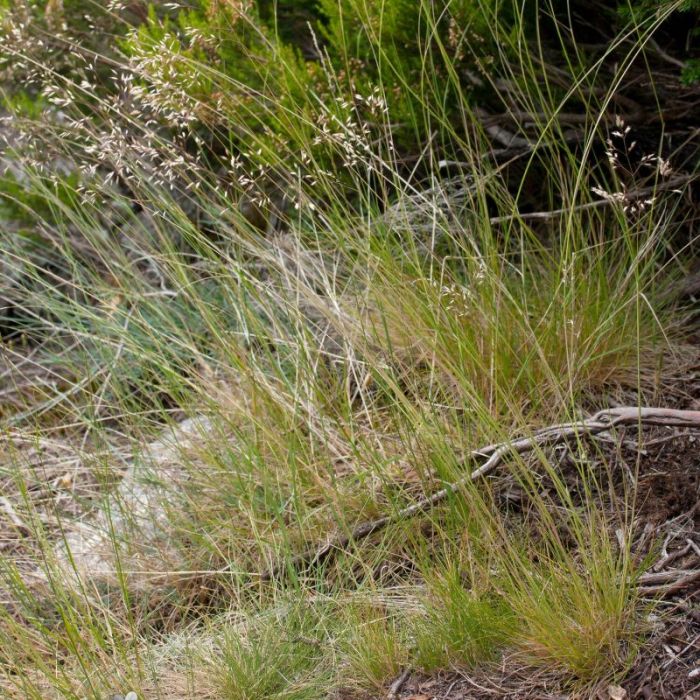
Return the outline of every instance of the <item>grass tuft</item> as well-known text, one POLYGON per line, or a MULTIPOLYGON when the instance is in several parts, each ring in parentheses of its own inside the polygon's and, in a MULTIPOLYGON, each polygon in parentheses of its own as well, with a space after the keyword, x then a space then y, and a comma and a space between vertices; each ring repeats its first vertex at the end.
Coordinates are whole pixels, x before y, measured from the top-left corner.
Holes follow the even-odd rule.
MULTIPOLYGON (((681 2, 668 2, 656 13, 631 13, 597 52, 578 40, 578 13, 557 13, 557 1, 525 7, 488 0, 287 3, 206 1, 191 3, 0 2, 0 87, 7 119, 0 121, 0 312, 0 694, 21 698, 99 698, 132 690, 140 697, 212 697, 302 700, 352 692, 379 695, 404 671, 484 670, 509 654, 581 694, 623 675, 641 644, 648 605, 635 590, 647 561, 635 551, 641 452, 633 469, 586 436, 505 459, 500 469, 421 513, 304 567, 298 557, 378 517, 390 516, 465 475, 472 450, 579 417, 620 397, 637 404, 660 394, 683 350, 682 311, 669 291, 690 265, 697 239, 684 195, 697 172, 688 168, 684 142, 675 156, 639 140, 636 163, 624 118, 625 88, 660 80, 640 58, 681 2)), ((647 119, 648 133, 676 107, 647 119)))

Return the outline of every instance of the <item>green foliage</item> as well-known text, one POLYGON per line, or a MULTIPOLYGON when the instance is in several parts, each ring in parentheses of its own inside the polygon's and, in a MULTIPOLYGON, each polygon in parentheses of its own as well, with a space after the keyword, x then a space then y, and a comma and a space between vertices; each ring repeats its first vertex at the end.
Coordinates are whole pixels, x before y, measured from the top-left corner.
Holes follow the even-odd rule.
POLYGON ((216 674, 219 678, 221 697, 239 700, 313 700, 325 697, 323 669, 319 666, 323 659, 321 645, 307 639, 304 634, 313 633, 303 615, 299 619, 299 613, 293 610, 271 619, 255 621, 246 629, 231 630, 224 643, 223 656, 217 665, 216 674))
POLYGON ((434 570, 428 583, 429 596, 426 605, 426 616, 417 623, 415 660, 426 672, 448 667, 454 664, 470 666, 493 657, 497 649, 511 637, 514 627, 514 615, 507 603, 491 594, 468 589, 458 568, 454 566, 449 566, 442 572, 434 570))
POLYGON ((386 683, 400 674, 402 668, 409 662, 409 646, 405 628, 405 621, 399 619, 397 615, 379 607, 366 605, 349 605, 342 618, 343 626, 347 630, 343 640, 343 650, 347 656, 350 668, 349 675, 358 686, 378 691, 382 689, 386 683))
MULTIPOLYGON (((541 662, 556 658, 558 664, 576 680, 604 679, 612 665, 624 666, 636 653, 635 636, 640 630, 639 607, 635 600, 636 593, 627 576, 625 556, 616 557, 610 550, 607 540, 602 550, 586 561, 586 567, 575 568, 562 565, 562 560, 549 561, 545 566, 539 567, 527 562, 526 569, 518 572, 519 580, 511 582, 508 596, 520 622, 519 643, 526 655, 541 662)), ((597 538, 596 546, 601 544, 603 538, 597 538)))
MULTIPOLYGON (((174 92, 171 99, 198 105, 189 123, 201 122, 205 136, 215 126, 224 144, 239 140, 242 130, 288 132, 290 114, 300 115, 300 107, 306 106, 306 116, 312 119, 316 99, 326 104, 337 99, 352 105, 355 94, 370 95, 380 88, 392 122, 397 122, 395 141, 402 150, 416 151, 434 122, 438 125, 458 116, 464 99, 476 89, 483 100, 489 93, 484 87, 492 78, 497 48, 509 26, 515 27, 516 14, 511 3, 465 0, 436 4, 398 0, 370 3, 359 0, 323 0, 317 3, 231 3, 218 0, 203 0, 179 10, 150 4, 147 12, 111 11, 77 0, 67 4, 44 2, 26 6, 31 20, 21 26, 29 45, 34 34, 56 27, 54 41, 37 43, 35 59, 51 59, 57 71, 80 76, 84 69, 78 57, 65 50, 67 43, 78 43, 85 48, 116 58, 115 47, 139 66, 138 81, 155 93, 162 87, 174 92), (307 61, 300 55, 299 32, 291 33, 289 27, 304 24, 305 53, 316 53, 319 48, 329 59, 335 76, 322 75, 317 60, 307 61), (259 110, 260 98, 270 99, 262 115, 259 110), (189 68, 196 63, 200 67, 195 77, 189 68)), ((111 92, 106 67, 101 91, 111 92)), ((293 127, 303 137, 304 121, 297 118, 293 127)))
POLYGON ((643 20, 655 15, 662 14, 669 9, 673 7, 676 11, 685 12, 692 12, 700 10, 700 0, 685 0, 679 3, 678 0, 627 0, 627 2, 618 4, 618 11, 623 18, 628 19, 643 20))
POLYGON ((508 3, 468 0, 432 2, 409 0, 384 0, 377 2, 362 0, 320 0, 319 7, 327 19, 323 31, 329 55, 340 76, 343 88, 349 93, 370 91, 380 84, 393 121, 403 125, 396 135, 399 145, 408 148, 424 141, 435 125, 459 116, 463 101, 475 90, 483 100, 489 90, 480 89, 492 79, 498 45, 514 18, 513 6, 508 3))
POLYGON ((696 82, 700 81, 700 59, 691 59, 686 64, 682 72, 682 79, 684 83, 689 85, 696 82))
POLYGON ((24 225, 35 224, 39 221, 57 223, 62 217, 62 207, 79 209, 75 191, 80 181, 79 173, 74 172, 61 176, 19 178, 10 171, 0 175, 0 217, 10 221, 19 222, 24 225))

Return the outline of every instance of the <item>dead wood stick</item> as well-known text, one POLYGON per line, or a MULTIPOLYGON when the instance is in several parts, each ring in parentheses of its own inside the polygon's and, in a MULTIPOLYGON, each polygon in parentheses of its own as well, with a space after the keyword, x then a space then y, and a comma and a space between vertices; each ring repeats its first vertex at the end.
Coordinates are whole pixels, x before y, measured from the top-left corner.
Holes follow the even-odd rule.
POLYGON ((668 595, 676 593, 689 587, 693 584, 700 580, 700 570, 695 570, 679 578, 674 582, 666 584, 645 586, 638 589, 638 592, 643 595, 668 595))
POLYGON ((534 432, 531 436, 489 445, 471 452, 466 462, 486 458, 484 463, 462 478, 400 510, 377 519, 363 523, 348 533, 336 536, 323 545, 296 556, 260 574, 261 581, 269 581, 283 576, 286 572, 319 564, 331 557, 333 553, 346 549, 350 544, 361 540, 393 523, 408 519, 427 511, 461 489, 467 484, 489 474, 510 454, 532 451, 543 445, 560 443, 570 438, 586 435, 594 435, 620 425, 653 425, 700 428, 700 411, 630 406, 602 410, 587 419, 550 426, 534 432))
POLYGON ((388 700, 396 700, 401 689, 406 682, 412 672, 408 666, 392 684, 390 688, 387 696, 388 700))
MULTIPOLYGON (((592 202, 548 211, 513 214, 490 218, 490 225, 506 223, 516 220, 548 220, 571 213, 573 211, 583 211, 608 206, 618 201, 611 198, 603 198, 592 202)), ((685 175, 657 183, 653 186, 631 190, 625 193, 625 201, 635 201, 665 190, 669 190, 692 181, 698 176, 694 175, 685 175)))
POLYGON ((18 532, 24 536, 28 536, 31 531, 30 529, 17 513, 13 505, 9 499, 3 496, 0 496, 0 509, 6 513, 9 519, 18 532))
POLYGON ((670 64, 673 65, 682 70, 686 67, 686 63, 670 55, 665 51, 661 47, 654 39, 650 38, 648 41, 649 45, 654 49, 659 56, 670 64))
POLYGON ((681 569, 652 573, 643 574, 637 581, 642 585, 650 584, 649 585, 675 582, 682 577, 700 574, 700 569, 687 570, 681 569))
POLYGON ((653 571, 660 571, 666 566, 674 561, 687 555, 691 550, 691 546, 692 545, 688 544, 681 549, 678 549, 670 553, 657 562, 652 568, 653 571))

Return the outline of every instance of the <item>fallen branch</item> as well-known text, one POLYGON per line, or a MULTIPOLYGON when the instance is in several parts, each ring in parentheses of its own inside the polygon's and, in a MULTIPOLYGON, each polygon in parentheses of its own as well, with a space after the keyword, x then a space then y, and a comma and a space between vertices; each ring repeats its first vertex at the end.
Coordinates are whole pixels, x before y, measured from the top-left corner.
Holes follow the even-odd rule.
MULTIPOLYGON (((573 211, 577 212, 604 207, 619 202, 613 196, 587 203, 553 210, 527 213, 517 213, 503 216, 493 217, 489 220, 491 225, 506 223, 516 220, 548 220, 568 214, 573 211)), ((631 190, 625 193, 623 204, 644 199, 659 192, 675 188, 693 181, 698 176, 693 174, 680 176, 664 181, 657 182, 652 186, 631 190)))
POLYGON ((661 48, 657 41, 656 42, 653 38, 649 38, 648 43, 656 52, 660 57, 670 64, 682 70, 686 67, 686 63, 670 55, 665 51, 661 48))
POLYGON ((259 579, 266 581, 277 579, 287 572, 320 564, 331 557, 333 553, 346 549, 350 544, 361 540, 393 523, 414 517, 429 510, 463 488, 468 483, 488 475, 510 454, 520 454, 534 450, 540 446, 560 443, 570 438, 585 435, 594 435, 620 425, 653 425, 700 428, 700 411, 642 407, 619 407, 603 410, 584 420, 550 426, 535 432, 532 436, 493 444, 471 452, 466 461, 471 461, 486 458, 484 463, 464 477, 396 512, 361 524, 347 534, 336 536, 325 544, 294 557, 262 573, 259 579))
POLYGON ((662 570, 666 566, 674 561, 687 555, 692 550, 691 544, 687 544, 683 549, 678 549, 665 556, 652 567, 652 571, 657 572, 662 570))
POLYGON ((685 576, 681 576, 671 583, 666 584, 645 586, 638 589, 638 592, 643 595, 666 596, 683 590, 700 581, 700 570, 695 570, 687 573, 685 576))
POLYGON ((401 689, 411 674, 411 669, 407 667, 400 675, 392 684, 390 688, 387 696, 387 700, 396 700, 398 696, 401 689))
POLYGON ((700 569, 688 570, 681 569, 679 570, 672 570, 660 572, 643 574, 637 581, 642 585, 666 584, 670 582, 674 583, 689 576, 696 576, 700 575, 700 569))
POLYGON ((5 512, 11 523, 20 534, 25 537, 29 535, 31 531, 30 529, 17 513, 13 505, 8 498, 0 495, 0 510, 5 512))

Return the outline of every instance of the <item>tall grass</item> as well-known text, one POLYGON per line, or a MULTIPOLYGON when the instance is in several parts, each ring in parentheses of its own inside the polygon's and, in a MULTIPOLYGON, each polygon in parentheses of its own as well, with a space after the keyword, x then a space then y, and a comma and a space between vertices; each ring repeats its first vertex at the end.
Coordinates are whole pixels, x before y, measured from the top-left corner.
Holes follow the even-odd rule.
POLYGON ((673 332, 675 316, 663 296, 676 200, 661 195, 643 210, 591 205, 591 188, 616 185, 590 154, 599 146, 614 91, 656 24, 629 27, 614 48, 630 47, 605 95, 590 89, 611 54, 589 64, 566 38, 566 72, 551 70, 531 39, 531 17, 493 18, 493 45, 503 47, 479 81, 508 83, 508 110, 535 114, 515 186, 513 168, 494 162, 489 133, 465 88, 441 20, 421 8, 421 30, 433 43, 420 57, 421 86, 407 83, 411 70, 360 12, 352 15, 375 57, 376 83, 353 95, 329 59, 302 69, 298 55, 244 13, 234 18, 249 39, 246 78, 164 38, 168 26, 153 18, 148 37, 131 34, 117 65, 134 108, 76 77, 52 74, 63 123, 49 112, 31 129, 34 148, 10 154, 24 174, 5 188, 3 215, 12 224, 1 244, 8 271, 16 271, 10 296, 21 313, 17 336, 40 347, 30 362, 56 380, 33 383, 22 405, 2 409, 6 423, 35 436, 54 436, 75 447, 93 490, 78 514, 101 523, 111 575, 93 576, 78 559, 61 555, 75 520, 27 491, 24 457, 11 453, 4 468, 15 488, 28 547, 26 562, 3 553, 3 589, 9 602, 0 619, 0 676, 6 693, 21 697, 96 697, 132 690, 149 697, 313 698, 342 685, 378 690, 407 666, 428 670, 489 662, 505 649, 558 675, 562 683, 589 689, 622 673, 632 657, 643 610, 633 588, 638 565, 611 533, 631 527, 632 496, 611 513, 591 469, 576 475, 583 501, 575 499, 551 452, 512 461, 506 475, 522 490, 536 521, 501 506, 498 479, 470 485, 438 509, 342 551, 324 564, 264 582, 262 574, 364 520, 397 510, 465 470, 462 455, 482 445, 576 416, 621 385, 643 400, 673 332), (162 464, 143 446, 183 417, 204 415, 207 420, 162 464), (522 190, 540 182, 552 209, 567 209, 536 229, 519 212, 522 190), (47 143, 77 171, 78 182, 46 170, 37 146, 47 143), (569 142, 557 115, 585 103, 579 144, 569 142), (145 509, 121 483, 124 452, 135 454, 129 474, 148 495, 145 509), (411 131, 425 139, 410 160, 401 155, 411 131), (404 93, 396 105, 388 93, 395 81, 404 93), (440 59, 440 81, 430 71, 440 59))

